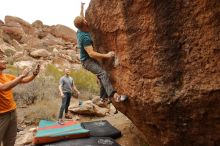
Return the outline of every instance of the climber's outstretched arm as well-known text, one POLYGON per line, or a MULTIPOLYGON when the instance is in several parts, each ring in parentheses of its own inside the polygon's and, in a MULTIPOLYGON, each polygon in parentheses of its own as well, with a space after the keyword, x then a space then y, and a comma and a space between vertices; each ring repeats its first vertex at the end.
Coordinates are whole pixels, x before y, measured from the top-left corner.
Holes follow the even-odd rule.
POLYGON ((84 7, 85 3, 81 2, 81 6, 80 15, 81 17, 85 17, 84 14, 84 7))

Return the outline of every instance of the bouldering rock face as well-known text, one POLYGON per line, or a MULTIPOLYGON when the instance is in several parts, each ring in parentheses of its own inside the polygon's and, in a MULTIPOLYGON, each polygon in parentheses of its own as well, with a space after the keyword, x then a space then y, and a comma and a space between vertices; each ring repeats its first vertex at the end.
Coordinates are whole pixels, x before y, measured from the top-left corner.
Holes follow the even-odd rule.
POLYGON ((130 99, 127 103, 114 105, 131 119, 136 126, 143 132, 150 146, 216 146, 220 144, 220 60, 220 4, 218 0, 174 0, 170 1, 152 0, 113 0, 109 1, 97 0, 91 0, 90 5, 87 11, 86 18, 91 28, 95 49, 101 52, 115 51, 118 63, 117 67, 109 69, 113 83, 119 93, 125 93, 130 95, 130 99))

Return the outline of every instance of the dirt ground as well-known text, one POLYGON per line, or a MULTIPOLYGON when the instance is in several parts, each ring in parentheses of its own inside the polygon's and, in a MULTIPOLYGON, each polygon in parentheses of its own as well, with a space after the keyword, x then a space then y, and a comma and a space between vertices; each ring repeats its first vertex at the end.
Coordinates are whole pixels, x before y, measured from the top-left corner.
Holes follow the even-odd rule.
MULTIPOLYGON (((122 137, 115 140, 122 146, 148 146, 144 141, 139 131, 138 130, 126 116, 119 112, 116 114, 114 114, 115 109, 114 106, 110 105, 110 111, 108 115, 104 117, 85 116, 83 115, 72 115, 73 117, 73 119, 80 119, 77 121, 81 122, 92 121, 102 120, 106 120, 111 123, 111 124, 122 132, 122 137)), ((22 129, 25 131, 26 131, 32 127, 36 127, 36 125, 34 125, 24 126, 24 120, 26 124, 29 121, 25 121, 24 114, 29 110, 25 108, 19 108, 17 109, 18 117, 18 127, 26 127, 22 129)), ((19 138, 19 134, 17 137, 19 138)))
POLYGON ((111 109, 109 115, 108 115, 105 117, 100 118, 98 117, 91 117, 79 116, 81 122, 90 121, 102 120, 106 120, 111 123, 111 124, 122 132, 122 137, 115 140, 122 146, 147 146, 144 141, 142 137, 140 132, 139 131, 132 123, 128 118, 121 113, 119 112, 116 114, 114 114, 115 109, 111 104, 111 109))

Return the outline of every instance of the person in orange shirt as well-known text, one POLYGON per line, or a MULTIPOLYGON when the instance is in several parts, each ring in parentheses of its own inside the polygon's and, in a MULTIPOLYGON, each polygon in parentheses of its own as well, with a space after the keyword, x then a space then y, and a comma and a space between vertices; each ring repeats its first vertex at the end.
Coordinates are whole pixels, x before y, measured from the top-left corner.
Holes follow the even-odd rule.
POLYGON ((34 69, 32 74, 30 75, 29 75, 31 71, 29 68, 26 69, 17 77, 13 75, 9 74, 4 74, 2 71, 6 69, 6 65, 7 63, 4 58, 3 55, 0 55, 0 146, 2 142, 4 146, 14 146, 16 138, 17 132, 17 125, 16 108, 16 104, 14 100, 13 95, 12 88, 22 83, 27 83, 33 80, 38 74, 40 69, 40 65, 39 65, 34 69))

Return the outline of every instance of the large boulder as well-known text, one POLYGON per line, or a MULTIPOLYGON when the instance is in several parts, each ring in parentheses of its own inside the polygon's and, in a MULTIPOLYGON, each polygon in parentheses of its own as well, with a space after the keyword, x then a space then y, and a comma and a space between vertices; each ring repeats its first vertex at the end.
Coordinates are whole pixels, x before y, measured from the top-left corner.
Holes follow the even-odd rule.
POLYGON ((20 58, 24 56, 24 52, 23 51, 19 51, 17 52, 13 55, 13 59, 16 60, 19 58, 20 58))
POLYGON ((66 26, 62 25, 53 25, 55 26, 51 26, 50 29, 51 29, 50 32, 52 34, 56 37, 59 37, 65 40, 65 41, 69 41, 75 43, 76 43, 76 32, 70 28, 66 26))
POLYGON ((17 23, 21 25, 22 28, 26 34, 33 34, 34 33, 34 29, 31 24, 27 22, 20 18, 12 16, 5 16, 5 24, 8 25, 12 25, 17 23))
POLYGON ((41 40, 44 45, 45 46, 49 46, 60 45, 64 45, 64 41, 60 38, 54 37, 53 35, 49 34, 48 34, 43 38, 41 40))
POLYGON ((21 131, 17 133, 17 137, 16 139, 15 146, 18 146, 31 145, 31 144, 33 141, 34 135, 36 135, 36 132, 37 128, 31 128, 28 132, 27 130, 25 131, 21 131))
POLYGON ((22 41, 23 37, 24 39, 25 33, 21 27, 11 26, 3 26, 2 29, 2 36, 4 41, 9 43, 11 44, 13 39, 14 39, 19 42, 23 43, 23 39, 22 41))
POLYGON ((40 39, 37 37, 31 36, 29 35, 23 38, 22 40, 27 44, 30 49, 33 48, 39 49, 42 48, 47 49, 49 52, 50 46, 60 44, 64 44, 62 39, 54 37, 53 35, 49 34, 44 37, 45 38, 40 39))
POLYGON ((39 28, 43 28, 43 22, 41 20, 37 20, 35 21, 31 24, 31 25, 36 28, 41 29, 39 28))
POLYGON ((109 1, 97 0, 91 0, 86 17, 91 27, 91 31, 94 41, 94 46, 99 52, 115 51, 118 62, 116 68, 112 68, 110 72, 113 83, 119 93, 127 93, 131 98, 125 103, 118 104, 114 103, 117 108, 133 121, 132 122, 143 132, 150 146, 216 146, 220 144, 220 60, 220 40, 219 36, 220 28, 220 4, 218 0, 187 0, 183 1, 177 0, 168 1, 164 0, 113 0, 109 1))
POLYGON ((30 57, 31 56, 35 58, 42 58, 40 57, 46 58, 50 56, 51 54, 51 53, 44 49, 38 49, 33 51, 30 53, 30 57))
POLYGON ((72 104, 69 108, 69 112, 70 111, 76 114, 87 115, 94 116, 103 117, 107 115, 107 112, 108 114, 110 110, 108 108, 104 108, 100 107, 92 102, 93 101, 87 100, 89 101, 84 101, 81 106, 74 107, 76 106, 74 104, 72 107, 72 104))

